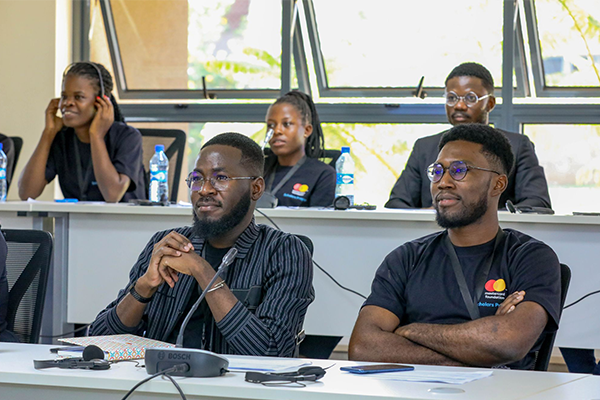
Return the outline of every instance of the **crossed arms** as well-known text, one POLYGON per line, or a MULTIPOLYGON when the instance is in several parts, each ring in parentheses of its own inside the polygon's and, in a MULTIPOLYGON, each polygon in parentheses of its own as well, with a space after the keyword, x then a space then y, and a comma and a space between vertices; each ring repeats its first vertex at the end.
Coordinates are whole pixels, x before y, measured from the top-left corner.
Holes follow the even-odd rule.
POLYGON ((537 303, 523 300, 524 292, 514 292, 499 307, 496 315, 485 317, 472 321, 451 325, 414 323, 399 327, 400 321, 394 313, 377 306, 366 306, 361 310, 350 340, 349 358, 354 360, 445 365, 461 365, 487 367, 507 364, 524 358, 542 332, 548 320, 548 315, 543 307, 537 303))

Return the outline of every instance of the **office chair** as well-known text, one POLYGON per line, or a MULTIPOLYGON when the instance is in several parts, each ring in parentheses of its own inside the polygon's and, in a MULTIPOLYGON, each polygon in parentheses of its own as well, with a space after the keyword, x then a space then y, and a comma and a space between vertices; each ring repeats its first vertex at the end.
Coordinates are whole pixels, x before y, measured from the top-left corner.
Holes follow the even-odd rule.
POLYGON ((38 343, 39 338, 46 291, 50 266, 53 243, 51 235, 46 231, 32 230, 3 229, 2 233, 5 237, 8 248, 6 265, 7 277, 9 288, 7 322, 7 328, 15 334, 22 343, 38 343))
POLYGON ((146 194, 148 191, 150 181, 149 172, 149 162, 155 152, 155 145, 162 144, 165 146, 165 153, 169 160, 169 174, 168 181, 170 197, 170 202, 177 202, 178 191, 182 168, 184 154, 186 143, 186 135, 184 131, 176 129, 160 129, 138 128, 142 136, 143 160, 145 174, 146 194))
POLYGON ((23 144, 23 140, 21 137, 17 136, 10 136, 10 138, 13 142, 14 153, 13 172, 16 167, 16 166, 19 159, 20 153, 22 149, 23 144))
POLYGON ((336 167, 336 163, 338 159, 341 155, 341 151, 340 150, 330 149, 325 149, 321 151, 321 157, 319 157, 320 160, 326 163, 327 163, 334 168, 336 167))
MULTIPOLYGON (((557 331, 552 332, 546 332, 542 333, 543 338, 541 346, 536 355, 535 365, 533 369, 537 371, 547 371, 557 331)), ((567 293, 571 278, 571 270, 567 265, 560 263, 561 275, 561 291, 560 306, 561 314, 565 302, 567 293)))

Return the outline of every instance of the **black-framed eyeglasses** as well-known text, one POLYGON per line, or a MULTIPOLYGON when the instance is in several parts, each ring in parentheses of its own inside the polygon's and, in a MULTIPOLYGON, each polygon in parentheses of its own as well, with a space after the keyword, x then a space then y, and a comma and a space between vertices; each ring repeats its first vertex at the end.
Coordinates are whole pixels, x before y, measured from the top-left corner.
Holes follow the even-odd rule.
POLYGON ((196 171, 192 171, 186 179, 186 182, 191 191, 201 191, 203 188, 206 181, 209 181, 211 185, 215 190, 220 191, 226 191, 228 188, 232 180, 253 180, 258 178, 258 176, 238 177, 230 177, 226 175, 222 174, 213 174, 210 178, 206 178, 196 171))
POLYGON ((490 97, 490 93, 480 97, 475 93, 472 91, 463 96, 459 96, 456 92, 450 91, 445 94, 446 105, 450 107, 454 107, 461 99, 468 107, 472 107, 480 101, 486 98, 490 97))
POLYGON ((449 174, 454 180, 459 181, 463 180, 466 176, 469 169, 474 169, 483 171, 490 172, 501 175, 501 173, 493 170, 474 166, 466 164, 464 161, 453 161, 446 169, 441 163, 434 163, 429 166, 427 170, 427 174, 430 181, 435 183, 439 182, 442 178, 446 170, 448 170, 449 174))

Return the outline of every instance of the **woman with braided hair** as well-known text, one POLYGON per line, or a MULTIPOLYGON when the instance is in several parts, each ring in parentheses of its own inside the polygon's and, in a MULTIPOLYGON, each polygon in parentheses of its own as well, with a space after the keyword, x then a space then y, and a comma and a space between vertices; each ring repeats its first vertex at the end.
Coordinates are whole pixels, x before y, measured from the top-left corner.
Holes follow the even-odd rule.
POLYGON ((323 133, 315 106, 310 96, 299 91, 291 91, 278 99, 269 108, 266 118, 267 130, 274 130, 269 142, 273 154, 266 158, 264 179, 266 183, 266 192, 270 193, 276 197, 280 206, 325 207, 332 205, 335 195, 335 169, 317 159, 322 156, 322 150, 324 146, 324 138, 323 133))
POLYGON ((139 198, 145 199, 144 172, 142 161, 142 138, 138 130, 125 124, 121 113, 112 93, 113 81, 109 72, 101 64, 89 62, 78 62, 68 66, 63 76, 61 97, 51 100, 46 110, 45 127, 37 147, 24 169, 19 182, 19 195, 21 199, 36 198, 41 194, 45 186, 57 175, 64 197, 87 201, 97 201, 116 202, 139 198), (59 109, 63 117, 56 115, 59 109))

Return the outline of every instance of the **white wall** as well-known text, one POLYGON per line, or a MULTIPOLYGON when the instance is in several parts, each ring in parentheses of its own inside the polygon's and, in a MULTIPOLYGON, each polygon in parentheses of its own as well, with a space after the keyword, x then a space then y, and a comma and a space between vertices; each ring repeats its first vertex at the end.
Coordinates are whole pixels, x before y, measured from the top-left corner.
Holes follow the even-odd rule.
MULTIPOLYGON (((8 200, 17 200, 17 179, 36 146, 44 126, 44 112, 49 100, 59 94, 59 86, 57 82, 70 54, 71 45, 70 26, 70 6, 68 0, 0 0, 0 132, 8 136, 20 136, 25 140, 8 196, 8 200), (57 26, 57 20, 63 21, 57 26)), ((54 194, 54 185, 49 185, 39 199, 52 199, 54 194)))

